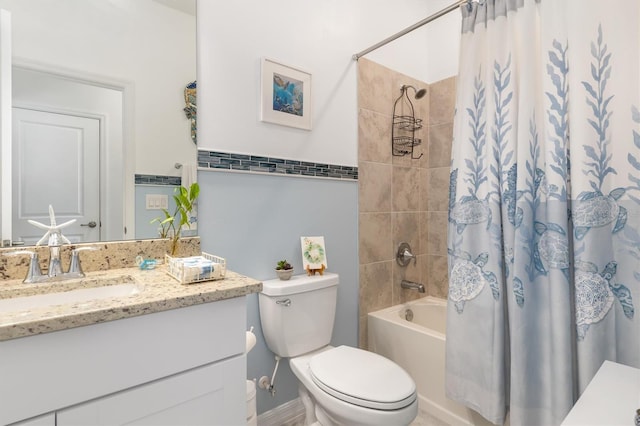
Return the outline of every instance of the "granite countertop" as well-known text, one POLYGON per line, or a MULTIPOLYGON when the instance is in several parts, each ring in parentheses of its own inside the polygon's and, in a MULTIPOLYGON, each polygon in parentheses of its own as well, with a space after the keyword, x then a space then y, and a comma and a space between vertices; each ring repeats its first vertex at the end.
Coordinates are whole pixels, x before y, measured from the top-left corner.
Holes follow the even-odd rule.
POLYGON ((105 271, 86 272, 86 278, 50 283, 25 284, 20 280, 3 281, 0 290, 0 300, 14 297, 18 294, 22 296, 101 286, 106 279, 113 284, 134 283, 140 290, 137 294, 86 301, 9 311, 0 309, 0 341, 51 332, 109 321, 242 296, 262 291, 262 282, 227 270, 224 280, 208 281, 191 284, 181 284, 166 273, 166 265, 160 265, 152 270, 142 270, 135 268, 112 269, 105 271))

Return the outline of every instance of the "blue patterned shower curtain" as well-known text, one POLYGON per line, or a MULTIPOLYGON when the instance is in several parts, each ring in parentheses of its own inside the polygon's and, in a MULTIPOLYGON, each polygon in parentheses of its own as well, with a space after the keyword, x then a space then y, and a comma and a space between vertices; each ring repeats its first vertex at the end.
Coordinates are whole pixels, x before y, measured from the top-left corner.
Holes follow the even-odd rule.
POLYGON ((512 425, 559 425, 605 359, 640 368, 640 313, 635 312, 640 304, 640 5, 636 0, 487 0, 462 6, 463 23, 450 182, 448 249, 449 257, 446 387, 447 396, 474 409, 491 422, 502 424, 508 411, 512 425))

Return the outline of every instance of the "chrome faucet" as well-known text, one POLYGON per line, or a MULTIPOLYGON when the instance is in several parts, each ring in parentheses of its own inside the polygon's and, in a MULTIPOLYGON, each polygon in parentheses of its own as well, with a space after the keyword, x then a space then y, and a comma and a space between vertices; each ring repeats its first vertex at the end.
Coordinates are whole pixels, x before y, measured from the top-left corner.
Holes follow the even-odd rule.
POLYGON ((61 240, 70 243, 59 231, 49 235, 48 244, 49 250, 50 252, 47 276, 51 278, 61 275, 63 273, 60 255, 61 247, 62 245, 61 240))
POLYGON ((406 289, 414 289, 421 293, 425 293, 425 288, 423 284, 410 281, 406 280, 402 280, 401 283, 401 288, 406 289))
POLYGON ((50 204, 49 207, 50 225, 45 225, 39 222, 32 220, 28 220, 29 223, 39 228, 46 230, 46 232, 42 238, 36 243, 36 246, 40 245, 46 240, 50 250, 49 266, 47 275, 50 279, 63 274, 60 257, 60 249, 63 243, 70 244, 70 241, 61 234, 61 229, 74 223, 76 219, 70 220, 59 225, 57 225, 53 208, 50 204))
POLYGON ((70 263, 68 272, 63 272, 60 259, 60 246, 52 246, 50 249, 51 257, 49 263, 48 272, 46 275, 42 273, 39 262, 39 258, 37 252, 29 250, 19 250, 7 253, 6 256, 13 256, 25 254, 30 256, 30 262, 25 279, 22 281, 25 283, 37 283, 51 281, 59 281, 76 278, 81 278, 85 276, 80 263, 79 252, 87 250, 95 250, 98 248, 92 247, 79 247, 72 250, 70 263))
POLYGON ((31 259, 29 269, 26 277, 23 282, 30 283, 59 280, 84 277, 79 258, 79 252, 85 250, 94 250, 97 248, 91 247, 83 247, 75 248, 72 252, 71 259, 68 272, 63 272, 60 255, 63 244, 70 244, 70 241, 62 235, 61 229, 74 223, 76 219, 70 220, 59 225, 56 224, 55 214, 52 205, 49 206, 50 225, 45 225, 36 221, 28 220, 29 223, 39 228, 46 230, 45 234, 36 244, 37 247, 46 241, 50 252, 47 275, 42 274, 37 253, 33 251, 23 250, 7 253, 9 255, 29 254, 31 259))

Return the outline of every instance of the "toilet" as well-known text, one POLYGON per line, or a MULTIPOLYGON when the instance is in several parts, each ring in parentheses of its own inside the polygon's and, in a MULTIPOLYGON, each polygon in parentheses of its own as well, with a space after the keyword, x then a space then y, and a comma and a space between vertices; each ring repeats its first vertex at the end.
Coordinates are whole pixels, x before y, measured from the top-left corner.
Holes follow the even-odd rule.
POLYGON ((360 349, 346 346, 333 347, 329 345, 334 325, 339 275, 332 273, 325 273, 321 276, 297 275, 286 281, 276 279, 263 282, 263 289, 259 296, 259 304, 261 323, 267 345, 272 352, 283 358, 288 358, 291 369, 299 381, 299 394, 306 411, 306 424, 326 426, 337 425, 409 425, 418 413, 417 391, 413 379, 400 367, 392 361, 377 354, 360 349))

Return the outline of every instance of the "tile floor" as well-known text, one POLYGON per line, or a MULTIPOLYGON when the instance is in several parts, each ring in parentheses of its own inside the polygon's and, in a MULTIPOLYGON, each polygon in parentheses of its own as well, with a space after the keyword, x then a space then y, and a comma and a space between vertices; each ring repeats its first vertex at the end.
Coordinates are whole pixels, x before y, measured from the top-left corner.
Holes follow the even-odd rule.
MULTIPOLYGON (((451 426, 451 425, 425 412, 421 411, 413 422, 408 426, 451 426)), ((304 414, 302 417, 298 417, 290 420, 280 426, 303 426, 305 423, 304 414)))
MULTIPOLYGON (((422 410, 420 410, 416 419, 408 426, 453 426, 445 422, 422 410)), ((280 426, 303 426, 305 423, 305 419, 304 412, 301 412, 300 414, 290 419, 286 422, 281 424, 280 426)), ((259 426, 260 422, 259 421, 258 426, 259 426)))
POLYGON ((449 424, 421 410, 416 418, 409 426, 450 426, 449 424))

